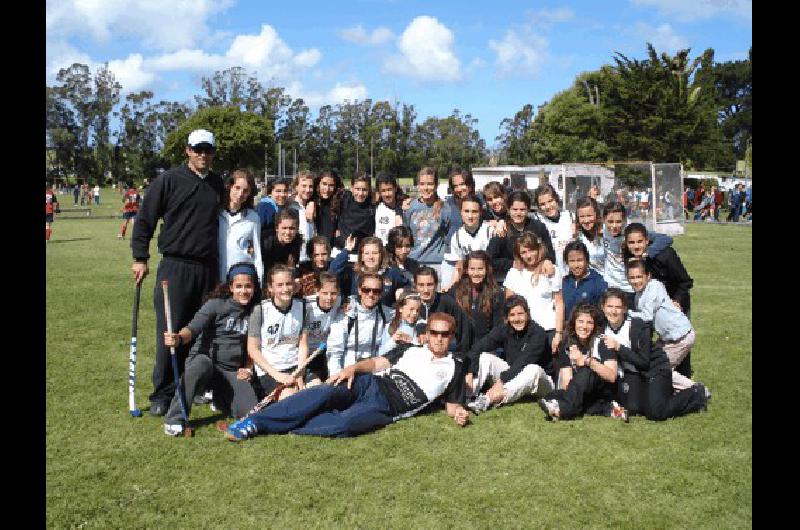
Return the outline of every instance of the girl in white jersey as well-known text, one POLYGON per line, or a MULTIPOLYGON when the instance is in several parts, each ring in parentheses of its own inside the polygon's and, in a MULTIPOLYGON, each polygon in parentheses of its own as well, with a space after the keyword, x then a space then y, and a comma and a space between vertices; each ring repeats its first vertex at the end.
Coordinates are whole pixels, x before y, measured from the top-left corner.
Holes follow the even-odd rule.
POLYGON ((443 292, 447 290, 460 279, 462 271, 458 264, 470 253, 474 251, 484 251, 488 248, 490 240, 494 234, 494 229, 489 223, 482 220, 482 209, 479 200, 473 194, 461 199, 461 227, 451 236, 449 253, 444 256, 445 260, 442 265, 442 278, 443 292))
MULTIPOLYGON (((329 272, 320 272, 316 277, 316 293, 306 297, 305 314, 305 327, 308 333, 308 348, 311 353, 322 343, 327 341, 332 322, 339 316, 342 304, 337 277, 329 272)), ((308 368, 311 373, 311 380, 307 386, 312 386, 328 379, 328 372, 326 356, 322 353, 310 363, 308 368)))
POLYGON ((219 269, 218 278, 220 282, 227 281, 228 271, 233 264, 242 263, 252 263, 256 268, 259 284, 263 285, 264 274, 260 240, 261 226, 259 217, 254 208, 255 182, 252 172, 245 169, 236 169, 226 181, 225 186, 227 196, 218 217, 219 231, 218 239, 219 269))
POLYGON ((556 259, 556 267, 562 276, 568 272, 563 257, 563 251, 567 243, 575 238, 575 224, 573 214, 568 210, 562 210, 560 206, 560 199, 555 189, 548 183, 538 186, 534 192, 534 202, 538 207, 537 217, 545 226, 549 232, 556 259))
POLYGON ((308 332, 305 326, 305 302, 301 299, 293 298, 294 286, 291 268, 280 264, 272 267, 267 274, 265 294, 265 300, 254 308, 249 325, 247 347, 248 353, 255 365, 256 372, 263 396, 269 393, 280 383, 290 386, 282 394, 282 398, 292 394, 295 390, 304 388, 304 376, 292 377, 291 373, 308 357, 308 332))
POLYGON ((398 185, 394 177, 382 174, 376 178, 376 187, 380 199, 375 209, 375 229, 374 236, 380 238, 384 246, 387 244, 389 231, 394 227, 402 224, 402 210, 401 206, 405 197, 398 185))

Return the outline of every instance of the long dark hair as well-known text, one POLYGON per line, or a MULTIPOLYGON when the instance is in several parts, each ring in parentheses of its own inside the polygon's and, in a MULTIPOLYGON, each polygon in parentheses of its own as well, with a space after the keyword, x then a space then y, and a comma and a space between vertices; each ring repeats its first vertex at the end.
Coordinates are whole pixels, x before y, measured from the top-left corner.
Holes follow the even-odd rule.
POLYGON ((600 210, 599 205, 596 200, 588 196, 584 196, 577 200, 575 208, 575 215, 574 217, 579 228, 584 235, 592 241, 600 237, 602 233, 603 217, 600 210), (578 220, 578 210, 587 207, 591 207, 594 211, 596 216, 594 229, 588 233, 583 229, 578 220))
POLYGON ((486 276, 478 289, 478 293, 476 303, 482 313, 488 318, 492 316, 492 310, 493 300, 501 290, 494 277, 491 260, 487 252, 480 250, 470 252, 464 259, 464 271, 461 277, 455 286, 454 297, 457 303, 465 313, 471 317, 472 313, 473 286, 471 280, 466 271, 470 260, 478 260, 483 262, 486 270, 486 276))
POLYGON ((626 262, 630 261, 633 257, 627 246, 627 237, 632 233, 640 233, 645 239, 649 239, 647 228, 641 223, 635 222, 626 226, 623 232, 622 253, 624 261, 626 262))
MULTIPOLYGON (((312 196, 312 200, 318 208, 322 205, 322 201, 332 201, 336 196, 339 190, 344 188, 343 182, 337 173, 329 171, 325 171, 318 174, 314 179, 314 192, 312 196), (323 178, 332 178, 334 181, 334 190, 330 198, 324 200, 319 194, 319 189, 320 183, 323 178)), ((335 217, 332 211, 331 214, 330 212, 331 218, 335 217)))
POLYGON ((567 335, 565 345, 568 349, 571 344, 580 345, 582 344, 577 335, 575 329, 576 320, 579 314, 587 314, 592 317, 594 324, 592 333, 588 339, 587 345, 591 346, 593 340, 600 335, 604 327, 604 315, 596 305, 588 302, 579 302, 573 309, 570 315, 567 326, 567 335))
POLYGON ((247 169, 235 169, 225 181, 224 203, 222 205, 223 209, 227 209, 230 202, 230 191, 236 180, 240 178, 246 179, 249 187, 249 194, 247 198, 242 204, 241 209, 254 209, 254 198, 256 194, 256 185, 253 173, 247 169))
POLYGON ((414 239, 411 231, 405 224, 391 228, 388 234, 386 249, 389 259, 389 264, 392 266, 399 266, 396 260, 395 251, 397 244, 406 238, 410 240, 413 249, 414 239))
MULTIPOLYGON (((407 196, 402 190, 394 176, 386 174, 379 174, 376 179, 375 186, 375 192, 377 193, 380 189, 380 184, 387 184, 391 185, 395 188, 394 201, 394 209, 400 206, 407 196)), ((377 203, 383 201, 379 196, 377 203)))

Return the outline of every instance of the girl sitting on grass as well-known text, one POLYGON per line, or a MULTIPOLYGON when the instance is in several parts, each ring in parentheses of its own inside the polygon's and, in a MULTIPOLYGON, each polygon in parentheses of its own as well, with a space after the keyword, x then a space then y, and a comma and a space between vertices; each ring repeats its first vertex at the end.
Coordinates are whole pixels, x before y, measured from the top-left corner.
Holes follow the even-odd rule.
MULTIPOLYGON (((259 399, 273 391, 278 384, 285 384, 289 387, 304 388, 305 378, 302 374, 294 379, 290 374, 308 357, 308 331, 305 325, 305 302, 301 299, 293 297, 295 287, 292 270, 287 266, 279 264, 272 267, 267 274, 267 284, 264 294, 264 300, 254 308, 250 318, 247 343, 247 352, 254 363, 256 370, 259 399)), ((294 388, 287 388, 281 395, 289 395, 294 392, 294 388)))
MULTIPOLYGON (((240 263, 233 266, 228 273, 228 281, 216 287, 188 325, 176 333, 164 332, 164 343, 168 348, 194 342, 186 360, 182 377, 186 400, 186 414, 190 414, 194 396, 201 395, 208 385, 212 389, 214 407, 236 418, 243 417, 257 402, 256 394, 250 380, 253 374, 250 360, 246 355, 245 342, 250 314, 255 303, 254 294, 258 283, 255 269, 252 263, 240 263)), ((184 429, 179 398, 177 391, 164 418, 165 435, 180 436, 184 429)))
POLYGON ((560 367, 558 389, 553 391, 538 401, 548 420, 572 419, 582 414, 618 417, 627 422, 627 412, 614 401, 618 366, 616 351, 608 346, 601 336, 603 329, 603 316, 594 304, 580 303, 574 309, 568 323, 568 335, 560 350, 558 363, 560 367))
POLYGON ((626 296, 619 288, 612 288, 602 295, 601 307, 607 322, 602 337, 606 346, 616 351, 620 367, 617 394, 621 403, 630 414, 644 414, 647 419, 658 421, 705 409, 707 402, 705 387, 701 383, 673 394, 672 371, 669 360, 663 349, 652 344, 652 324, 627 314, 626 296))
POLYGON ((659 336, 656 346, 664 349, 670 361, 670 365, 673 370, 672 378, 673 386, 676 391, 692 387, 696 383, 684 375, 674 370, 683 360, 695 342, 696 335, 692 325, 688 318, 675 304, 660 281, 651 277, 647 269, 645 262, 640 259, 634 259, 627 263, 628 280, 636 292, 634 305, 631 309, 630 315, 652 323, 654 329, 659 336))

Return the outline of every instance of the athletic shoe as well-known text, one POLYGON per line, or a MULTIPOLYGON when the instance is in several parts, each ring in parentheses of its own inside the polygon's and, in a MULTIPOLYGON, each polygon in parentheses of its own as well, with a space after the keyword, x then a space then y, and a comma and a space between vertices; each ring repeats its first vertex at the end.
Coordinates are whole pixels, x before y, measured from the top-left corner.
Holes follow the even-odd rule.
POLYGON ((164 424, 164 432, 166 435, 178 437, 177 436, 182 436, 184 429, 183 425, 179 424, 164 424))
POLYGON ((124 237, 120 234, 119 234, 116 236, 118 240, 124 239, 122 238, 124 237))
POLYGON ((539 400, 540 408, 544 411, 546 415, 546 419, 550 421, 556 421, 560 418, 558 415, 560 411, 558 402, 555 399, 547 400, 543 398, 539 400))
POLYGON ((702 392, 705 398, 705 401, 703 407, 703 411, 707 410, 708 403, 710 402, 711 397, 711 393, 705 385, 701 383, 697 383, 693 386, 695 386, 697 392, 702 392))
POLYGON ((211 411, 215 412, 219 412, 219 410, 212 401, 212 402, 209 403, 211 411))
POLYGON ((233 423, 229 426, 226 432, 226 438, 231 441, 236 441, 236 442, 245 440, 258 434, 257 432, 257 428, 251 419, 247 418, 240 420, 233 423))
POLYGON ((473 401, 467 403, 467 407, 477 414, 484 412, 489 408, 491 404, 487 395, 485 394, 479 394, 473 401))
POLYGON ((213 399, 213 395, 211 391, 208 391, 203 394, 194 396, 193 403, 199 405, 211 403, 212 399, 213 399))
POLYGON ((626 409, 620 405, 615 401, 611 401, 612 408, 611 413, 611 417, 616 418, 620 418, 623 422, 628 423, 629 421, 629 417, 626 409))

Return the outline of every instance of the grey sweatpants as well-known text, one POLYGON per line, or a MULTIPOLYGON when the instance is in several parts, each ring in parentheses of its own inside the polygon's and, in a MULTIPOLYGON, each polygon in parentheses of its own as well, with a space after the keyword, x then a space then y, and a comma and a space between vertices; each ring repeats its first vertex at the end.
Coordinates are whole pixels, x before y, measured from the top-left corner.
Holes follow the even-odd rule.
MULTIPOLYGON (((237 379, 235 371, 225 370, 215 365, 209 356, 202 354, 191 355, 186 361, 184 372, 181 377, 186 397, 187 416, 190 415, 194 396, 202 394, 209 385, 213 392, 214 404, 220 410, 236 418, 241 418, 258 403, 253 386, 250 382, 237 379)), ((176 391, 164 420, 164 424, 183 424, 179 398, 176 391)))

